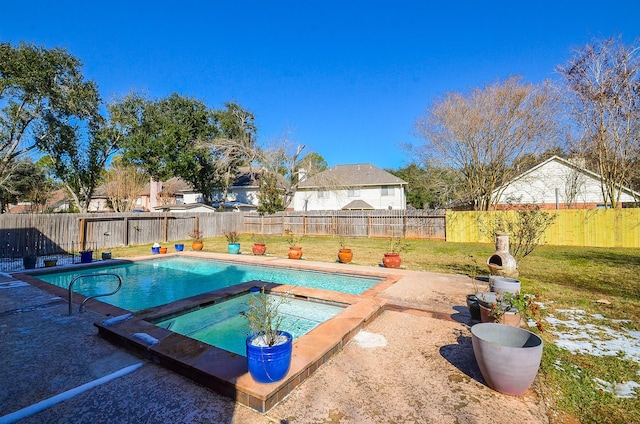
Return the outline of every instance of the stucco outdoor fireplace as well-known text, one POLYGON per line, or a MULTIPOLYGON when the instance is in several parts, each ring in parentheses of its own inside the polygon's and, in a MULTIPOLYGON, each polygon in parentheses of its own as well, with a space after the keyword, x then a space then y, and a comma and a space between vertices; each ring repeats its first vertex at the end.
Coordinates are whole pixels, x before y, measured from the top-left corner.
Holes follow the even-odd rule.
POLYGON ((507 277, 516 278, 519 273, 516 260, 509 252, 509 234, 504 232, 496 232, 496 251, 488 258, 487 262, 491 275, 495 275, 507 277))

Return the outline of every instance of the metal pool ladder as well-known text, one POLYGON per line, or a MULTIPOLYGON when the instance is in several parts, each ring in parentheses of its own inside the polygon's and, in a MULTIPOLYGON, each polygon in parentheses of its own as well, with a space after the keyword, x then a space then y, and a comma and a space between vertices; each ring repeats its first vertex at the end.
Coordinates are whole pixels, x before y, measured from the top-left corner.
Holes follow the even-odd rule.
POLYGON ((74 278, 70 283, 68 289, 69 315, 72 316, 72 287, 74 283, 78 280, 82 278, 94 277, 105 276, 112 276, 116 277, 118 281, 118 285, 115 290, 109 293, 99 294, 87 297, 83 300, 79 307, 79 313, 82 313, 85 303, 91 299, 99 297, 108 296, 112 295, 118 292, 122 285, 122 278, 118 274, 112 273, 97 273, 93 274, 88 274, 80 275, 74 278))

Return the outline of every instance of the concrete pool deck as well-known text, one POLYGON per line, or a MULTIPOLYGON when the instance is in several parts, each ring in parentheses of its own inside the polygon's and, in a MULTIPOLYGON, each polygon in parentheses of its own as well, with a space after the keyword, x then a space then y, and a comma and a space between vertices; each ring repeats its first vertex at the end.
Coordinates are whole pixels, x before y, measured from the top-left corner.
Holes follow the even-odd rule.
MULTIPOLYGON (((243 406, 179 375, 117 347, 98 336, 94 323, 103 321, 107 316, 89 304, 86 313, 69 316, 66 299, 36 286, 20 282, 29 279, 19 275, 0 277, 0 355, 4 377, 0 381, 0 422, 9 422, 6 414, 26 408, 36 409, 34 404, 141 363, 139 368, 98 385, 40 411, 19 421, 24 423, 55 422, 130 422, 305 423, 313 422, 338 423, 422 422, 426 423, 549 422, 544 404, 534 389, 519 397, 504 396, 485 386, 473 356, 465 297, 473 288, 467 276, 301 261, 295 265, 331 271, 395 275, 399 280, 373 295, 387 303, 383 312, 280 402, 264 414, 243 406)), ((240 260, 256 262, 266 261, 273 265, 294 266, 289 259, 246 257, 240 260)), ((228 260, 229 255, 206 255, 228 260)))

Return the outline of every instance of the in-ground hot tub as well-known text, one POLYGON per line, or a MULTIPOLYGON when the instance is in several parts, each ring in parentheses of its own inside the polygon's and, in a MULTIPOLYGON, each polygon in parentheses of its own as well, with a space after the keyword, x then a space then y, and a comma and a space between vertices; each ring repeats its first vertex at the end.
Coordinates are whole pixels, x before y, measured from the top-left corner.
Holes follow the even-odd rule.
MULTIPOLYGON (((191 310, 165 317, 160 317, 151 321, 158 326, 242 356, 246 356, 245 345, 245 340, 251 331, 244 315, 249 309, 250 298, 256 294, 249 293, 195 310, 191 310)), ((332 318, 345 309, 345 305, 304 299, 287 298, 279 305, 278 314, 283 320, 280 329, 290 333, 294 336, 294 340, 307 333, 324 322, 332 318)), ((269 302, 277 303, 281 301, 281 295, 268 294, 269 302)))
MULTIPOLYGON (((382 313, 386 301, 375 297, 342 293, 306 287, 251 281, 146 310, 115 317, 96 324, 101 336, 115 344, 123 346, 152 361, 173 370, 238 402, 262 412, 269 410, 336 353, 364 327, 382 313), (199 321, 198 314, 191 315, 184 323, 180 323, 181 318, 215 305, 223 307, 233 305, 232 299, 246 295, 254 286, 264 287, 267 293, 287 293, 305 306, 325 303, 329 306, 340 309, 337 314, 321 323, 317 323, 311 330, 294 340, 291 368, 283 380, 269 384, 258 383, 249 375, 246 357, 233 351, 231 347, 219 347, 217 342, 204 341, 172 331, 182 326, 188 327, 199 321)), ((195 332, 207 333, 209 323, 214 327, 218 324, 208 319, 205 311, 204 325, 193 325, 195 332)), ((243 318, 240 314, 232 314, 234 319, 243 318)), ((239 339, 244 341, 245 335, 242 331, 239 339)), ((303 310, 296 307, 297 315, 303 310)))

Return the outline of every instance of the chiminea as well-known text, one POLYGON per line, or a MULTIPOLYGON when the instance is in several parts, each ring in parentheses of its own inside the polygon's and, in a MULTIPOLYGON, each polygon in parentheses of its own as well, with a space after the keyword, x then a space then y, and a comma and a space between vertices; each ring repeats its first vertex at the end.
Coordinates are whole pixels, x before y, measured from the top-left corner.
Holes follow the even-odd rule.
POLYGON ((496 250, 492 256, 486 261, 489 268, 491 275, 496 275, 515 278, 517 277, 519 273, 517 267, 517 263, 515 259, 509 252, 509 234, 502 232, 496 232, 496 250))

